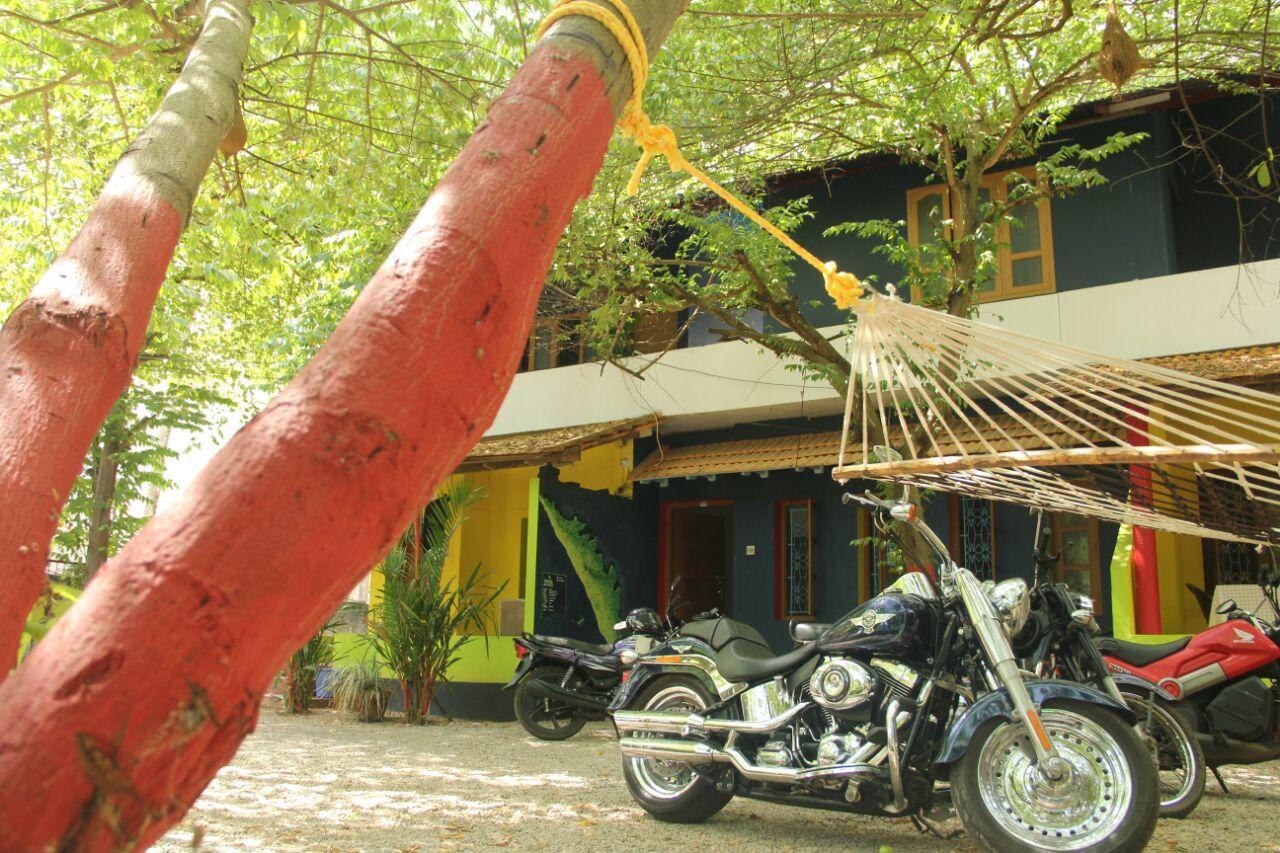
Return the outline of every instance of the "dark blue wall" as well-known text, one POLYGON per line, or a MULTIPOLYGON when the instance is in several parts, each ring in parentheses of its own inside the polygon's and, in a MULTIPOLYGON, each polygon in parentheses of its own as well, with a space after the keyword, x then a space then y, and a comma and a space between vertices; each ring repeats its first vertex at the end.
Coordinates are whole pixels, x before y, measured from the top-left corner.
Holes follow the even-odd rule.
MULTIPOLYGON (((827 473, 772 471, 767 478, 748 475, 723 475, 714 480, 671 480, 665 488, 655 483, 637 485, 637 494, 652 495, 656 501, 683 501, 728 499, 732 501, 732 563, 730 616, 756 626, 779 653, 792 647, 786 621, 775 619, 776 583, 776 505, 778 501, 808 499, 813 501, 815 620, 831 622, 857 604, 857 550, 851 543, 857 536, 857 511, 840 504, 841 487, 827 473), (755 545, 755 556, 746 556, 746 547, 755 545)), ((654 505, 653 525, 658 523, 659 504, 654 505)))
MULTIPOLYGON (((1061 145, 1097 146, 1116 133, 1142 133, 1146 139, 1095 165, 1108 182, 1051 201, 1056 289, 1065 291, 1238 263, 1241 258, 1239 225, 1234 201, 1226 196, 1211 175, 1207 159, 1182 145, 1182 133, 1189 132, 1190 120, 1181 110, 1159 110, 1115 119, 1082 121, 1063 129, 1055 141, 1041 149, 1041 159, 1061 145)), ((929 173, 922 168, 883 161, 854 165, 838 177, 792 184, 774 194, 777 203, 808 196, 812 218, 795 231, 798 240, 822 259, 836 261, 840 268, 881 281, 898 281, 902 271, 873 251, 877 242, 848 235, 824 238, 824 230, 845 222, 884 219, 906 222, 906 191, 929 183, 929 173)), ((1193 107, 1195 118, 1204 126, 1214 156, 1234 175, 1244 175, 1257 151, 1264 149, 1263 115, 1254 97, 1216 99, 1193 107), (1230 132, 1215 135, 1220 127, 1230 132)), ((1245 261, 1280 256, 1280 201, 1270 199, 1245 202, 1240 211, 1247 223, 1245 261)), ((831 303, 815 270, 797 262, 793 287, 810 322, 820 326, 842 324, 848 317, 831 303)), ((1270 139, 1280 138, 1280 98, 1272 97, 1265 115, 1270 139)), ((1006 163, 1002 168, 1015 168, 1031 164, 1027 161, 1006 163)))
POLYGON ((1202 156, 1188 156, 1188 149, 1171 145, 1165 160, 1172 164, 1170 182, 1179 271, 1189 271, 1231 265, 1239 262, 1280 257, 1280 176, 1271 168, 1272 184, 1265 198, 1256 183, 1248 178, 1248 172, 1256 165, 1259 154, 1280 139, 1280 95, 1273 94, 1263 100, 1253 96, 1208 101, 1192 105, 1190 112, 1178 111, 1169 114, 1171 143, 1178 143, 1184 136, 1196 142, 1202 135, 1212 155, 1228 175, 1244 177, 1244 185, 1234 190, 1240 204, 1223 190, 1213 173, 1210 161, 1202 156), (1240 245, 1242 221, 1245 225, 1243 258, 1240 245))

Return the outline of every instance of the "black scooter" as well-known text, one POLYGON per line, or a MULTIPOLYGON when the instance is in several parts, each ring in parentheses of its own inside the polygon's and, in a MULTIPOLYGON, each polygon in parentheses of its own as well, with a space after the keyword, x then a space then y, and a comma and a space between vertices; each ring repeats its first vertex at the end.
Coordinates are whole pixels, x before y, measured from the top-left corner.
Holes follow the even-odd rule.
MULTIPOLYGON (((567 638, 526 633, 513 640, 519 663, 513 677, 502 690, 514 689, 513 705, 516 717, 528 733, 543 740, 565 740, 576 734, 588 720, 604 718, 604 713, 624 679, 624 673, 639 658, 677 632, 683 623, 676 615, 681 577, 677 575, 669 589, 665 614, 661 617, 651 608, 635 608, 613 628, 626 634, 612 644, 595 644, 567 638)), ((718 616, 718 611, 709 611, 693 618, 700 619, 718 616)))
POLYGON ((665 637, 667 631, 652 608, 636 608, 614 630, 631 632, 613 643, 595 644, 563 637, 525 633, 513 640, 519 663, 512 679, 503 689, 514 689, 514 709, 516 717, 528 733, 543 740, 564 740, 576 734, 589 719, 600 719, 621 682, 623 673, 649 646, 665 637))

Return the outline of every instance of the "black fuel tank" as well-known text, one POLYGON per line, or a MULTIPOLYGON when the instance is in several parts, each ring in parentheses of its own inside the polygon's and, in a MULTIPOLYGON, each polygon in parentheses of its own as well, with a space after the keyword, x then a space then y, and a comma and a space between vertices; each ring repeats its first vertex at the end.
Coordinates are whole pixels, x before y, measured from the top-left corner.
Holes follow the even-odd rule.
POLYGON ((932 656, 937 617, 935 609, 931 603, 915 594, 881 594, 871 599, 838 620, 817 640, 820 653, 859 653, 888 655, 901 659, 923 659, 932 656))

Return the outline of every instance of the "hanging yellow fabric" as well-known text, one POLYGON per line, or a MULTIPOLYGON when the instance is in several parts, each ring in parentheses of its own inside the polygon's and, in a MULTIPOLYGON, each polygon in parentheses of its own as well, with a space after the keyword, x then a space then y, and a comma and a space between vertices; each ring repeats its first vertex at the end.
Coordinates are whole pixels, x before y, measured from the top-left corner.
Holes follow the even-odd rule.
POLYGON ((839 271, 835 263, 822 261, 685 158, 680 150, 674 131, 665 124, 653 124, 640 104, 648 77, 649 64, 646 44, 633 14, 623 0, 610 0, 608 6, 594 0, 560 0, 538 29, 538 39, 558 20, 573 15, 589 17, 608 29, 620 46, 628 62, 632 79, 632 93, 618 121, 619 128, 642 148, 642 155, 634 170, 628 186, 629 194, 636 194, 642 174, 655 156, 661 155, 666 158, 672 171, 684 171, 706 186, 732 207, 758 225, 822 275, 826 291, 840 308, 850 308, 864 293, 861 283, 853 273, 839 271))

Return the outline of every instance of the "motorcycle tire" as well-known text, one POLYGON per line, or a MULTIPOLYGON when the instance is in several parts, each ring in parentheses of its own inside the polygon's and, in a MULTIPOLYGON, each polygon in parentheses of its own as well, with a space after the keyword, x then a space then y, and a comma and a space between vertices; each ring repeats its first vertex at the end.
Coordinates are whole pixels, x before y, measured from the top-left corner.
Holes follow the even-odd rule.
POLYGON ((1160 784, 1160 816, 1179 819, 1187 816, 1194 811, 1203 796, 1206 778, 1206 768, 1203 750, 1191 726, 1181 714, 1164 700, 1147 692, 1138 692, 1123 688, 1120 692, 1137 717, 1137 724, 1141 730, 1146 728, 1148 703, 1152 703, 1151 724, 1153 731, 1144 733, 1149 739, 1148 746, 1157 762, 1160 784))
POLYGON ((583 713, 564 704, 534 696, 525 687, 531 679, 541 678, 560 684, 566 668, 548 665, 532 668, 515 688, 513 701, 516 718, 529 734, 542 740, 557 741, 571 738, 583 728, 587 719, 583 713))
POLYGON ((1090 703, 1060 700, 1040 710, 1041 723, 1055 749, 1071 768, 1056 782, 1039 774, 1024 723, 1001 719, 990 720, 977 730, 963 756, 952 766, 951 787, 954 806, 966 830, 979 849, 989 851, 1070 849, 1119 853, 1142 850, 1154 831, 1159 811, 1158 782, 1151 754, 1135 730, 1120 715, 1090 703))
MULTIPOLYGON (((659 821, 677 823, 699 823, 705 821, 724 808, 733 797, 732 793, 718 790, 712 782, 695 770, 693 765, 639 758, 623 758, 623 773, 631 795, 642 808, 659 821)), ((703 711, 717 700, 695 679, 681 676, 661 676, 643 691, 635 706, 646 711, 664 711, 685 710, 690 713, 703 711)))

